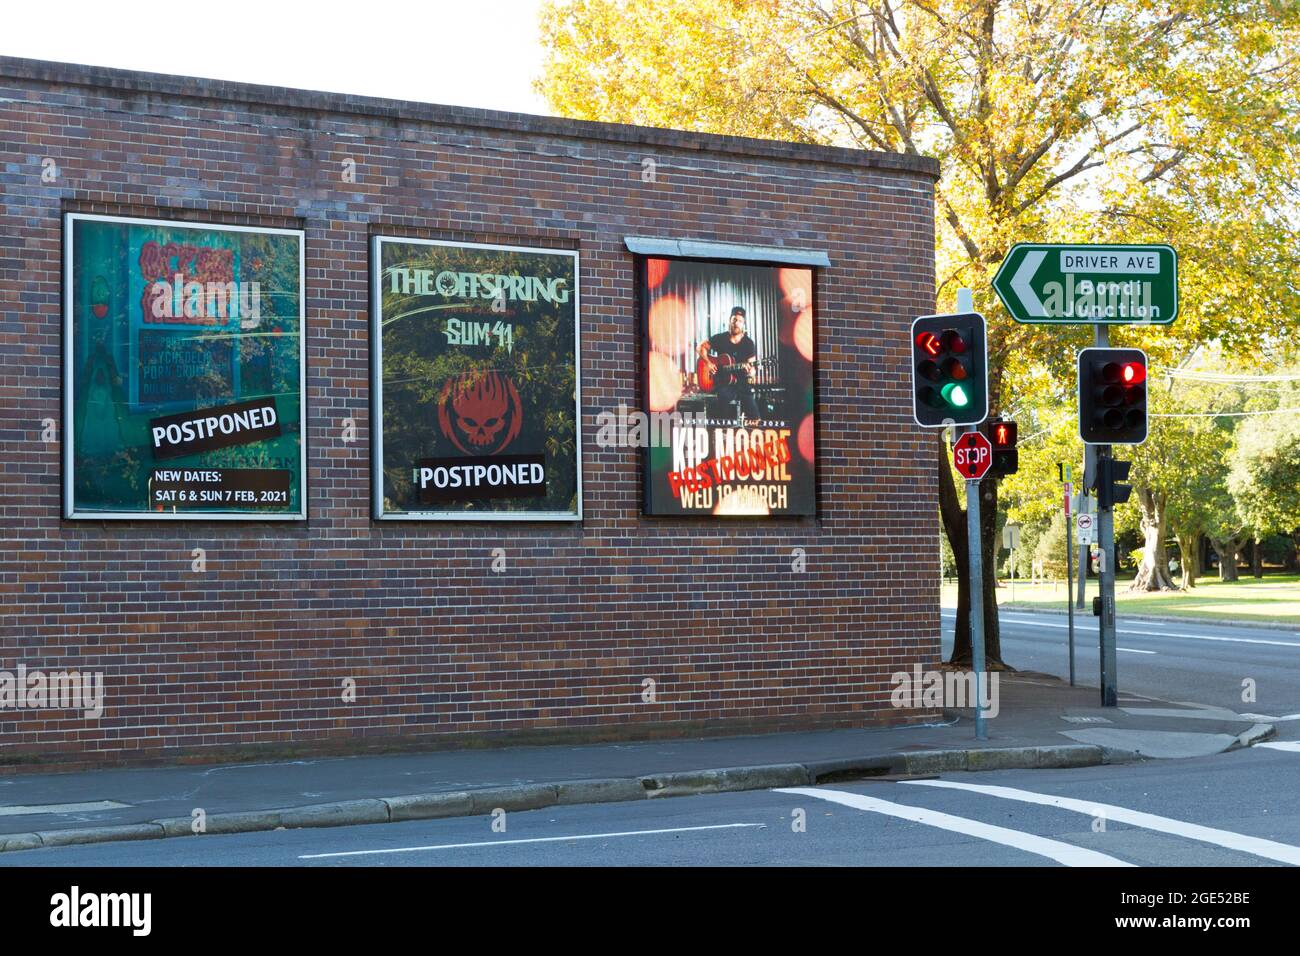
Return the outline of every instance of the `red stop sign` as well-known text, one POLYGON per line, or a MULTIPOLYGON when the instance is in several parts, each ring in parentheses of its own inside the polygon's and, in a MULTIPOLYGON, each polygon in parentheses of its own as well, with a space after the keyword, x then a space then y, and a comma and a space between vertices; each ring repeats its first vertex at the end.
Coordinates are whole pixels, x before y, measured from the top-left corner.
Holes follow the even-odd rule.
POLYGON ((992 460, 992 447, 989 441, 982 433, 976 431, 961 434, 953 446, 953 462, 958 472, 967 480, 981 480, 990 469, 992 460))

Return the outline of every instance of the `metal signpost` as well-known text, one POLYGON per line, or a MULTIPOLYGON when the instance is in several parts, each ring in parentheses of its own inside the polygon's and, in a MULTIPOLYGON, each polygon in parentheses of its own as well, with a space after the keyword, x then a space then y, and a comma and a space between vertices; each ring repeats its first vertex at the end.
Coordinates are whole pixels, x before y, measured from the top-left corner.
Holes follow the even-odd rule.
POLYGON ((1021 525, 1008 522, 1003 529, 1003 546, 1010 550, 1010 578, 1011 600, 1014 604, 1015 596, 1014 588, 1016 573, 1015 552, 1019 545, 1021 525))
POLYGON ((975 693, 975 713, 976 739, 987 739, 984 713, 982 688, 985 659, 983 608, 983 577, 980 526, 980 480, 991 465, 991 447, 974 424, 955 441, 953 448, 954 465, 966 478, 968 557, 970 572, 970 625, 975 693))
MULTIPOLYGON (((1100 549, 1102 557, 1099 576, 1100 610, 1099 636, 1100 644, 1100 671, 1102 706, 1117 706, 1117 674, 1114 534, 1112 509, 1108 507, 1098 507, 1098 532, 1100 549)), ((1098 462, 1110 457, 1110 446, 1099 446, 1098 462)))
MULTIPOLYGON (((992 446, 978 430, 978 424, 967 425, 967 430, 954 444, 954 462, 960 472, 963 462, 957 460, 957 449, 964 441, 978 450, 973 454, 978 476, 967 475, 966 488, 968 528, 968 557, 970 577, 970 630, 975 691, 975 722, 976 738, 980 740, 988 739, 983 705, 985 656, 982 583, 983 579, 980 516, 979 480, 992 464, 992 446), (981 440, 985 449, 981 468, 979 450, 981 440)), ((959 289, 957 296, 957 313, 973 313, 973 298, 970 289, 959 289)), ((972 453, 963 453, 963 461, 972 453)))
MULTIPOLYGON (((1078 554, 1079 568, 1077 595, 1075 607, 1081 610, 1085 608, 1087 570, 1089 566, 1089 549, 1087 544, 1080 541, 1078 554)), ((1081 490, 1075 511, 1080 514, 1092 512, 1092 504, 1085 491, 1081 490)), ((1087 481, 1091 466, 1085 466, 1085 480, 1082 487, 1085 489, 1089 486, 1087 481)), ((1092 456, 1092 447, 1088 445, 1085 449, 1085 458, 1090 461, 1092 456)))
MULTIPOLYGON (((1020 243, 1013 246, 993 279, 993 289, 1016 322, 1038 324, 1094 324, 1096 348, 1108 348, 1110 324, 1171 324, 1178 315, 1178 263, 1176 251, 1168 245, 1096 245, 1020 243)), ((1099 544, 1099 633, 1102 706, 1116 706, 1117 697, 1114 524, 1110 501, 1099 503, 1096 525, 1099 544)), ((1111 444, 1086 444, 1084 489, 1099 485, 1101 474, 1110 475, 1111 444)), ((1079 604, 1082 608, 1086 577, 1086 551, 1080 550, 1079 604)), ((1140 424, 1145 438, 1145 405, 1143 401, 1140 424)), ((1079 525, 1080 539, 1084 534, 1088 521, 1079 525)), ((1125 439, 1132 444, 1141 439, 1125 439)))
MULTIPOLYGON (((968 535, 968 566, 970 581, 970 631, 974 677, 976 737, 986 739, 982 686, 985 657, 982 598, 982 550, 980 544, 980 504, 979 481, 993 467, 993 445, 980 428, 988 415, 988 370, 987 329, 984 317, 974 311, 971 290, 961 288, 957 294, 957 313, 920 316, 912 322, 910 336, 913 418, 920 427, 943 429, 945 433, 960 426, 962 433, 953 443, 954 464, 966 480, 968 535)), ((1016 424, 1008 421, 1004 434, 1012 445, 1016 424)))
POLYGON ((1069 466, 1058 463, 1058 474, 1063 482, 1064 513, 1067 538, 1067 589, 1066 594, 1067 602, 1068 637, 1069 677, 1070 686, 1075 686, 1075 660, 1074 619, 1072 593, 1072 585, 1073 563, 1072 559, 1073 539, 1073 524, 1071 512, 1072 482, 1069 466))

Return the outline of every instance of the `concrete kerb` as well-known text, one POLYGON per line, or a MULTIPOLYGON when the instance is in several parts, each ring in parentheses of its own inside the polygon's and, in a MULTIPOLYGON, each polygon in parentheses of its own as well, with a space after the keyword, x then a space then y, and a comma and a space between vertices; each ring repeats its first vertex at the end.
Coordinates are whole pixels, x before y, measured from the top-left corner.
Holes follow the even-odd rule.
MULTIPOLYGON (((1082 744, 1052 746, 923 751, 805 763, 779 764, 655 774, 631 778, 606 778, 363 799, 261 811, 208 814, 204 821, 204 834, 227 834, 309 827, 331 827, 491 814, 495 810, 529 810, 551 806, 611 802, 820 784, 892 774, 927 774, 963 770, 1062 768, 1098 765, 1110 760, 1100 747, 1082 744)), ((0 852, 80 844, 193 836, 195 821, 185 816, 123 826, 81 828, 18 834, 0 834, 0 852)), ((1273 727, 1259 724, 1241 736, 1253 742, 1271 735, 1273 727)))
POLYGON ((1269 739, 1277 735, 1276 725, 1271 724, 1257 723, 1237 736, 1236 742, 1227 749, 1232 750, 1253 746, 1258 743, 1269 739))

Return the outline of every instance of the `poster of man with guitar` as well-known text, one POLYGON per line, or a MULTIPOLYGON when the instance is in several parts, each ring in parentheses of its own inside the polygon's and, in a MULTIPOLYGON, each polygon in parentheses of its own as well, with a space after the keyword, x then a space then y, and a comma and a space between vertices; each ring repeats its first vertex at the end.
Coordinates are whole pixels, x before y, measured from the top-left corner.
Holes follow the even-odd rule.
POLYGON ((727 330, 713 335, 698 345, 697 381, 700 389, 713 394, 725 402, 737 402, 747 422, 754 423, 761 417, 752 385, 756 370, 757 347, 746 332, 746 313, 744 308, 738 305, 731 309, 727 330))
POLYGON ((641 291, 645 334, 645 411, 665 421, 657 431, 667 439, 650 445, 645 452, 645 509, 647 514, 715 516, 791 516, 816 514, 815 457, 813 270, 805 267, 652 257, 643 260, 641 291))

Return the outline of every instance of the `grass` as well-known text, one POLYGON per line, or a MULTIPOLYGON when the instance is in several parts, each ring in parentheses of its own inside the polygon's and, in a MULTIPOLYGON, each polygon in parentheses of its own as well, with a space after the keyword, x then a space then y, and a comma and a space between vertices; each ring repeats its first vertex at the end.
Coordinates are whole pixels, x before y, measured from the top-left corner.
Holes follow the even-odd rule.
MULTIPOLYGON (((1116 586, 1117 612, 1243 623, 1280 623, 1300 626, 1300 574, 1270 574, 1258 580, 1245 573, 1238 582, 1224 583, 1215 576, 1199 579, 1196 587, 1189 592, 1178 591, 1129 594, 1126 589, 1133 578, 1119 579, 1116 586)), ((1065 610, 1066 604, 1066 586, 1064 581, 1036 585, 1017 580, 1015 587, 1015 601, 1011 601, 1011 586, 1004 578, 998 591, 999 607, 1028 610, 1039 609, 1065 610)), ((956 584, 947 582, 942 587, 943 606, 956 606, 956 584)), ((1084 614, 1091 614, 1091 598, 1097 594, 1097 581, 1089 579, 1084 614)))

